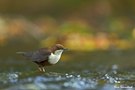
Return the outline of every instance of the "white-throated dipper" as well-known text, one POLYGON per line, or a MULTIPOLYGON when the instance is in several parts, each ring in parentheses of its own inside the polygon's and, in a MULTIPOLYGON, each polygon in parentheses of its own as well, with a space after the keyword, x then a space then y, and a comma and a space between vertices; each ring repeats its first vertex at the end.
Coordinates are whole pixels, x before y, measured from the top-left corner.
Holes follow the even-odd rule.
POLYGON ((35 63, 39 66, 39 70, 43 72, 45 72, 45 71, 44 67, 47 66, 56 64, 60 59, 61 56, 64 50, 66 50, 68 49, 63 46, 64 45, 59 44, 54 45, 53 47, 49 48, 42 48, 34 52, 17 52, 17 54, 20 54, 28 58, 28 59, 32 59, 30 60, 35 63))

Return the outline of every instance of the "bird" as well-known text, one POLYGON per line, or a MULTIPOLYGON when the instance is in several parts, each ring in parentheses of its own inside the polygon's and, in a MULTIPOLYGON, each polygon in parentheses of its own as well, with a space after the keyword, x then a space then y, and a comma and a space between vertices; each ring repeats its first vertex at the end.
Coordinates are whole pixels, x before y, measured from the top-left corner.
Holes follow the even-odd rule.
POLYGON ((35 51, 21 52, 17 52, 15 53, 20 54, 29 59, 33 62, 37 64, 38 66, 39 71, 44 72, 45 72, 45 66, 48 66, 56 64, 60 59, 63 52, 64 51, 68 49, 64 47, 64 46, 60 44, 56 44, 50 48, 41 48, 35 51))

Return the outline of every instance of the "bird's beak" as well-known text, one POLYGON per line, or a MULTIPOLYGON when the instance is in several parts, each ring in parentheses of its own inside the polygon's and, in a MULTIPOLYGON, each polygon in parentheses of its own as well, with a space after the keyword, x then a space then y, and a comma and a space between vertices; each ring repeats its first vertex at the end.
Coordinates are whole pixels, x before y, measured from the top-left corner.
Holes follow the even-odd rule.
POLYGON ((69 49, 67 48, 62 49, 65 51, 66 51, 69 49))

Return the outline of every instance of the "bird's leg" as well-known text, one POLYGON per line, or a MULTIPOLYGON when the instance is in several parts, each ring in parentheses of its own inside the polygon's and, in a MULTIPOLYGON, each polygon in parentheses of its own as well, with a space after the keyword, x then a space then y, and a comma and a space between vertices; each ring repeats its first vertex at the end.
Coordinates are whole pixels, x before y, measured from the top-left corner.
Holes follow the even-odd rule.
POLYGON ((45 72, 45 68, 40 66, 39 67, 39 71, 44 72, 45 72))
POLYGON ((40 70, 38 71, 42 71, 42 67, 37 68, 40 70))
POLYGON ((45 68, 43 67, 42 66, 42 71, 45 72, 45 68))

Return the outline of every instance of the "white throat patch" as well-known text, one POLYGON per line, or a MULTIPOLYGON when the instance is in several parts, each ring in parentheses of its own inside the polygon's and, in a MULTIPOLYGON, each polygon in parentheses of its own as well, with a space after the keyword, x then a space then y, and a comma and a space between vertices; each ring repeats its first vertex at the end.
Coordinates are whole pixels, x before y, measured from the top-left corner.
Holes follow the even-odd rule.
POLYGON ((51 55, 49 57, 49 63, 51 64, 55 64, 59 61, 62 54, 63 50, 57 50, 53 53, 51 53, 51 55))

